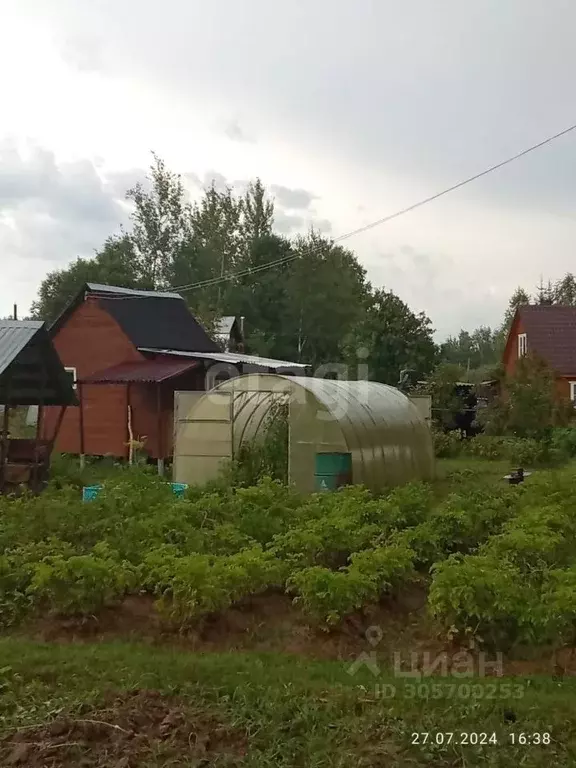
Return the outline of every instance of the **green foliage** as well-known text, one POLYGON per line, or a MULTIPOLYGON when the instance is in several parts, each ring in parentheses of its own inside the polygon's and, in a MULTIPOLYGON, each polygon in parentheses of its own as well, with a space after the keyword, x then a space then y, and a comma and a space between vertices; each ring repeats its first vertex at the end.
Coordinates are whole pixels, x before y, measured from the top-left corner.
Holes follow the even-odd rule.
POLYGON ((442 619, 446 625, 464 636, 471 630, 479 640, 485 640, 495 647, 502 648, 504 643, 510 643, 518 638, 520 627, 518 612, 519 606, 531 608, 533 603, 519 571, 514 565, 491 554, 483 555, 453 555, 448 560, 435 564, 432 571, 434 577, 429 596, 429 606, 433 615, 442 619))
MULTIPOLYGON (((194 555, 177 558, 164 558, 147 577, 156 583, 156 591, 162 595, 158 604, 160 612, 182 627, 203 616, 215 612, 224 610, 243 597, 261 592, 272 586, 282 586, 286 577, 286 564, 278 560, 270 552, 264 552, 259 545, 228 556, 194 555)), ((154 561, 148 560, 144 566, 152 566, 154 561)))
MULTIPOLYGON (((175 497, 164 481, 143 471, 117 469, 105 479, 102 493, 89 504, 81 502, 79 488, 53 483, 42 496, 0 497, 0 623, 6 628, 33 614, 91 615, 131 594, 145 592, 157 597, 156 607, 165 621, 176 628, 185 628, 267 590, 287 590, 310 618, 327 629, 379 599, 385 593, 415 579, 431 579, 429 608, 447 631, 504 649, 520 642, 572 642, 576 631, 576 617, 571 590, 575 582, 576 522, 573 513, 574 468, 537 471, 518 487, 503 482, 500 469, 487 471, 491 460, 465 464, 461 458, 446 481, 447 489, 415 482, 377 496, 358 486, 304 497, 270 477, 253 486, 232 487, 221 484, 208 489, 191 488, 182 499, 175 497)), ((537 442, 507 439, 506 449, 518 456, 518 449, 537 442)), ((557 441, 571 444, 572 434, 558 431, 557 441)))
POLYGON ((462 553, 437 562, 433 567, 433 579, 429 596, 429 605, 434 615, 461 634, 471 631, 478 636, 478 640, 504 650, 519 642, 561 643, 574 641, 574 630, 576 626, 570 589, 574 582, 576 523, 572 511, 574 472, 565 473, 543 474, 527 486, 515 489, 516 501, 499 529, 493 527, 493 534, 482 543, 476 552, 462 553))
POLYGON ((288 441, 289 435, 288 412, 288 404, 282 399, 270 406, 266 419, 260 430, 260 434, 253 440, 242 444, 237 457, 225 473, 225 480, 234 486, 243 487, 254 485, 264 478, 270 478, 284 484, 288 483, 288 441))
POLYGON ((359 321, 347 341, 347 358, 349 365, 356 367, 358 360, 358 350, 365 350, 369 361, 369 379, 397 386, 400 374, 402 369, 412 369, 421 377, 429 373, 432 369, 436 360, 437 350, 433 340, 433 330, 429 318, 423 313, 416 314, 398 297, 392 293, 382 290, 377 290, 367 297, 364 315, 359 321))
POLYGON ((550 439, 546 440, 537 440, 532 438, 500 437, 488 435, 479 435, 471 439, 462 441, 461 452, 467 455, 490 460, 506 459, 513 465, 520 467, 553 464, 569 457, 564 445, 557 443, 552 443, 550 439))
POLYGON ((314 366, 333 363, 342 359, 342 341, 362 318, 370 288, 365 279, 365 271, 353 253, 314 231, 290 240, 273 232, 274 203, 258 178, 240 194, 229 188, 219 189, 213 184, 194 202, 189 201, 180 176, 169 169, 161 158, 154 154, 147 180, 128 190, 126 196, 132 206, 131 229, 109 238, 93 259, 81 258, 66 268, 50 273, 42 283, 33 309, 36 317, 52 321, 87 281, 133 288, 158 289, 201 283, 200 288, 189 294, 192 311, 210 333, 219 316, 232 314, 245 317, 247 352, 288 360, 303 360, 314 366), (218 282, 218 278, 231 273, 239 274, 237 279, 218 282))
POLYGON ((439 458, 450 458, 458 456, 462 451, 463 442, 458 432, 454 431, 445 432, 435 427, 432 432, 434 451, 435 455, 439 458))
POLYGON ((100 543, 93 548, 92 553, 84 555, 75 555, 67 558, 62 556, 45 557, 31 569, 31 577, 27 592, 37 607, 49 609, 63 615, 85 615, 94 614, 103 607, 111 604, 120 598, 136 585, 134 570, 104 543, 100 543))
POLYGON ((576 456, 576 428, 570 427, 560 427, 552 430, 550 441, 550 449, 565 458, 568 458, 576 456))
POLYGON ((485 326, 481 326, 471 333, 462 329, 457 337, 450 336, 441 346, 440 351, 441 358, 444 362, 457 365, 466 370, 473 370, 497 364, 500 358, 500 351, 498 343, 498 331, 485 326))
POLYGON ((550 437, 552 428, 559 426, 567 426, 573 419, 574 413, 572 405, 558 395, 554 373, 543 360, 533 355, 528 355, 518 360, 513 374, 506 378, 503 383, 502 394, 486 410, 483 416, 483 421, 487 433, 541 439, 550 437))
POLYGON ((337 571, 319 566, 313 566, 294 573, 287 583, 288 589, 298 593, 295 602, 300 603, 305 611, 326 626, 333 626, 349 614, 378 599, 379 595, 396 584, 409 578, 413 573, 414 553, 409 547, 399 544, 391 545, 351 554, 350 565, 337 571))
POLYGON ((37 300, 32 305, 32 318, 53 322, 69 302, 80 290, 83 285, 88 282, 116 285, 128 288, 151 289, 152 285, 137 271, 132 240, 125 234, 118 236, 113 236, 107 239, 102 248, 92 259, 78 258, 66 268, 50 272, 42 282, 37 300))

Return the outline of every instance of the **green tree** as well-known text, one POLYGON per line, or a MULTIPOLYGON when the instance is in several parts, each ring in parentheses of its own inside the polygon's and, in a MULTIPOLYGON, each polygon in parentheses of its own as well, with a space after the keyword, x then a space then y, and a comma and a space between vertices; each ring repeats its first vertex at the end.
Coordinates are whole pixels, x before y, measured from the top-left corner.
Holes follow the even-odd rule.
POLYGON ((296 237, 292 247, 296 258, 291 262, 286 279, 286 307, 284 316, 280 320, 281 346, 288 358, 297 361, 305 361, 314 366, 342 362, 343 341, 361 318, 368 294, 368 287, 365 280, 365 272, 352 252, 334 243, 316 232, 312 231, 307 235, 296 237))
POLYGON ((438 365, 427 379, 423 390, 432 397, 434 422, 443 428, 453 425, 455 415, 466 407, 464 395, 458 393, 456 386, 458 382, 466 381, 466 370, 454 363, 443 362, 438 365))
POLYGON ((544 285, 542 278, 538 287, 537 286, 536 300, 536 304, 541 305, 552 305, 554 302, 554 289, 550 280, 548 280, 548 284, 544 285))
POLYGON ((559 305, 572 306, 576 306, 576 277, 571 273, 567 273, 561 280, 557 281, 554 287, 554 303, 559 305))
POLYGON ((440 354, 442 361, 462 366, 468 371, 495 364, 499 360, 498 337, 498 332, 486 326, 481 326, 471 333, 462 329, 457 337, 450 337, 441 345, 440 354))
POLYGON ((139 275, 154 288, 162 288, 170 284, 172 266, 183 246, 191 237, 191 211, 180 176, 170 171, 159 157, 153 153, 153 159, 148 178, 151 186, 149 190, 140 182, 127 191, 126 197, 134 203, 134 210, 132 216, 132 230, 130 234, 139 275))
POLYGON ((109 238, 95 257, 90 259, 78 258, 66 268, 50 272, 41 283, 37 300, 32 304, 31 313, 34 318, 52 322, 86 282, 117 285, 122 287, 148 289, 152 287, 149 282, 139 276, 131 238, 126 234, 109 238))
POLYGON ((242 269, 251 271, 241 275, 229 289, 229 300, 228 307, 231 314, 245 317, 246 349, 253 354, 283 358, 292 354, 293 350, 290 344, 289 329, 285 326, 286 318, 290 315, 287 281, 291 268, 289 259, 294 255, 291 244, 286 238, 273 234, 268 234, 251 240, 243 255, 242 269), (261 269, 271 262, 282 262, 271 268, 261 269))
POLYGON ((433 331, 430 320, 423 312, 416 314, 395 294, 382 290, 376 290, 367 302, 366 311, 348 341, 348 360, 351 365, 361 349, 366 350, 370 379, 395 386, 398 384, 400 371, 404 369, 414 369, 421 378, 432 370, 437 359, 438 351, 433 339, 433 331))
POLYGON ((511 326, 518 307, 530 304, 530 297, 526 291, 522 288, 518 287, 511 296, 508 306, 505 312, 504 319, 502 325, 495 334, 495 346, 498 354, 498 358, 502 357, 511 326))
POLYGON ((249 249, 254 241, 271 235, 274 215, 274 201, 267 196, 266 189, 258 177, 254 182, 250 183, 240 203, 242 213, 241 232, 243 241, 249 249))

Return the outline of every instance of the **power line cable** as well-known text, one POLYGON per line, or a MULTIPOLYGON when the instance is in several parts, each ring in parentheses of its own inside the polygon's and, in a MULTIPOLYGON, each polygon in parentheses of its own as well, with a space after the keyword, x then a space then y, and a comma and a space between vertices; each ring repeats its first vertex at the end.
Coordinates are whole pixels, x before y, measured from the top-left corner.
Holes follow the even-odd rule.
MULTIPOLYGON (((576 123, 567 128, 533 145, 502 161, 443 190, 398 211, 333 239, 333 243, 338 243, 386 223, 440 198, 505 166, 575 130, 576 123)), ((259 266, 194 283, 173 287, 170 291, 185 291, 215 285, 226 281, 260 272, 287 263, 300 257, 299 253, 265 263, 259 266)), ((310 255, 321 250, 323 246, 309 250, 305 255, 310 255)))

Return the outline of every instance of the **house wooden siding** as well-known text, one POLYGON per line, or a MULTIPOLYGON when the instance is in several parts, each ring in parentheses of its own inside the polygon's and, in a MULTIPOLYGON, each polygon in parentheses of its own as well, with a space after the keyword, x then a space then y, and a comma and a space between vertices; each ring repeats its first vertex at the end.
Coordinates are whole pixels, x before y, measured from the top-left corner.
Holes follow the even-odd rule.
MULTIPOLYGON (((522 318, 521 313, 517 311, 511 326, 503 356, 503 363, 506 374, 508 376, 513 374, 519 357, 519 336, 524 333, 526 334, 526 351, 528 355, 535 350, 531 349, 530 338, 530 334, 522 318)), ((560 397, 570 399, 572 389, 571 382, 576 383, 576 370, 572 373, 555 371, 557 393, 560 397)))
MULTIPOLYGON (((54 345, 65 367, 74 367, 79 379, 116 364, 144 359, 116 321, 100 306, 97 298, 89 296, 72 311, 65 324, 59 328, 53 339, 54 345)), ((82 416, 84 424, 84 452, 88 455, 113 455, 119 457, 127 457, 127 391, 124 385, 106 385, 87 384, 82 386, 82 416)), ((56 444, 56 449, 61 452, 81 454, 80 433, 80 407, 66 411, 56 444)), ((50 431, 57 416, 57 409, 47 409, 43 421, 43 430, 50 431)))
POLYGON ((519 344, 518 339, 519 335, 526 332, 521 316, 517 313, 515 316, 511 326, 503 356, 503 362, 506 373, 507 376, 513 374, 518 358, 519 360, 518 349, 519 344))
MULTIPOLYGON (((125 458, 129 455, 130 436, 144 443, 143 450, 151 459, 168 459, 173 453, 174 391, 202 391, 211 380, 206 371, 229 366, 242 372, 245 365, 268 369, 292 371, 292 363, 244 355, 239 360, 224 353, 191 313, 180 294, 137 290, 87 283, 71 301, 49 330, 64 367, 75 369, 80 406, 66 414, 56 446, 58 450, 68 453, 125 458)), ((40 426, 42 433, 48 432, 57 416, 53 409, 47 409, 40 426)), ((305 371, 305 366, 296 364, 297 371, 305 371)))
MULTIPOLYGON (((166 381, 159 385, 151 383, 138 384, 134 383, 126 385, 132 416, 132 430, 136 439, 145 438, 145 451, 151 458, 166 458, 172 456, 174 436, 174 394, 175 390, 192 391, 204 390, 204 369, 191 372, 173 381, 166 381), (160 419, 158 415, 158 388, 160 393, 160 419)), ((102 390, 111 385, 99 385, 102 390)))

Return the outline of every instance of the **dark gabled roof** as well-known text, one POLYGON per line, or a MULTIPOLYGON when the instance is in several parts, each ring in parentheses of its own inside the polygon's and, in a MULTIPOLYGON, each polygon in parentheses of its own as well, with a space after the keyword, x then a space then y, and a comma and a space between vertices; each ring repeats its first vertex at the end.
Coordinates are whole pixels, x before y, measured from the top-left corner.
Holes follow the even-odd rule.
POLYGON ((71 405, 77 403, 70 376, 66 372, 54 347, 44 323, 35 321, 19 321, 1 320, 0 325, 0 404, 25 405, 71 405))
POLYGON ((529 305, 519 307, 518 312, 527 340, 527 348, 529 353, 535 353, 542 358, 560 375, 576 375, 576 307, 552 305, 529 305))
POLYGON ((157 359, 127 362, 119 364, 80 379, 80 383, 160 383, 178 377, 200 366, 199 362, 180 358, 174 359, 157 359))
POLYGON ((131 298, 100 298, 100 304, 117 322, 136 348, 145 347, 157 349, 167 348, 184 351, 210 352, 219 350, 218 345, 212 340, 190 312, 183 299, 129 297, 131 298))
POLYGON ((189 310, 184 300, 179 294, 166 292, 143 291, 91 283, 87 283, 49 329, 52 335, 61 327, 74 309, 89 295, 99 299, 100 304, 118 323, 135 347, 168 348, 184 351, 210 352, 219 350, 219 346, 208 335, 189 310))

